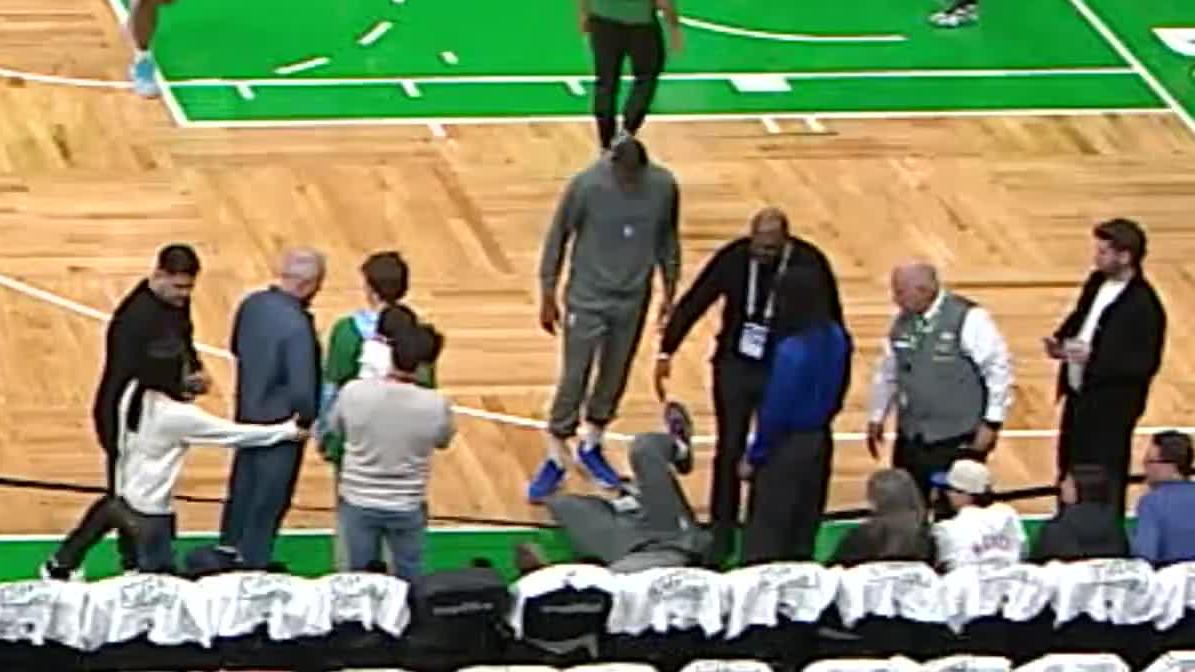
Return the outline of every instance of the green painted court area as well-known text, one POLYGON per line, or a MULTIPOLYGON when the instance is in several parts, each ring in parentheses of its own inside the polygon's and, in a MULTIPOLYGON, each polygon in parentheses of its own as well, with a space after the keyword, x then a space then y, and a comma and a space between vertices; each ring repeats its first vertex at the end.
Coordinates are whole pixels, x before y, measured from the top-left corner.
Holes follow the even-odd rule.
MULTIPOLYGON (((777 3, 760 0, 679 0, 686 40, 684 53, 671 55, 653 109, 656 114, 708 116, 894 115, 907 113, 1044 110, 1181 110, 1188 124, 1195 111, 1195 3, 1188 0, 986 0, 980 25, 953 30, 935 29, 925 20, 934 3, 869 0, 777 3), (1168 29, 1169 46, 1155 30, 1168 29)), ((589 49, 578 29, 572 0, 252 0, 182 0, 165 8, 154 50, 170 91, 166 100, 180 123, 225 126, 253 124, 420 122, 571 117, 587 114, 592 85, 589 49)))

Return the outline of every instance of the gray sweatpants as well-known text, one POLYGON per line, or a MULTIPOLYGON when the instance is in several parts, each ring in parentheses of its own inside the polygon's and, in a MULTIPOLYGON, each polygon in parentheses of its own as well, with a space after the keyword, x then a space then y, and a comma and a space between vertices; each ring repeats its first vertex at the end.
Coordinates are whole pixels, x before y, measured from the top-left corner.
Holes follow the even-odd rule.
POLYGON ((640 304, 632 304, 630 308, 614 307, 601 311, 568 308, 564 321, 561 371, 551 409, 548 431, 561 439, 574 436, 579 424, 581 407, 584 402, 586 421, 603 427, 613 419, 626 387, 629 370, 638 347, 649 303, 646 297, 640 304), (592 370, 596 360, 597 372, 591 391, 589 387, 592 370))
POLYGON ((615 571, 632 571, 649 567, 682 566, 688 563, 689 557, 676 542, 687 535, 703 535, 696 522, 692 511, 672 472, 673 438, 666 434, 641 434, 635 438, 629 451, 640 510, 633 513, 620 513, 605 499, 596 496, 556 495, 548 499, 546 504, 552 516, 563 528, 573 548, 580 557, 596 557, 615 571))

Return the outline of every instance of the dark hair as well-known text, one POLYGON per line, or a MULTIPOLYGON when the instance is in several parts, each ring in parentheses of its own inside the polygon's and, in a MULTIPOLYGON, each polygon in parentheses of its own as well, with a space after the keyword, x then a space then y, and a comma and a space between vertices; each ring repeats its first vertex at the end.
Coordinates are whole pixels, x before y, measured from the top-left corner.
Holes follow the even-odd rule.
POLYGON ((1108 474, 1102 466, 1094 464, 1081 464, 1073 466, 1069 473, 1074 484, 1078 502, 1089 502, 1107 504, 1110 499, 1108 474))
POLYGON ((376 333, 391 343, 395 342, 399 334, 404 330, 416 326, 418 322, 418 318, 415 312, 406 306, 402 305, 395 305, 384 308, 380 313, 376 329, 376 333))
POLYGON ((434 364, 443 347, 444 337, 430 325, 419 324, 410 326, 399 331, 391 342, 391 352, 392 364, 396 370, 410 373, 415 371, 422 364, 434 364))
POLYGON ((387 304, 395 304, 405 296, 408 290, 409 274, 408 265, 399 253, 395 251, 385 251, 376 253, 367 258, 360 268, 370 289, 387 304))
POLYGON ((145 355, 135 368, 136 387, 130 401, 126 418, 126 426, 129 431, 138 431, 143 403, 143 398, 145 390, 153 390, 179 401, 185 400, 184 375, 186 356, 185 344, 180 339, 168 338, 151 342, 147 347, 145 355))
POLYGON ((1159 461, 1174 465, 1183 476, 1190 476, 1192 469, 1193 453, 1192 440, 1187 434, 1174 430, 1166 430, 1154 434, 1151 441, 1158 449, 1159 461))
POLYGON ((1132 266, 1139 267, 1146 255, 1147 249, 1147 243, 1146 234, 1138 223, 1132 220, 1121 218, 1117 218, 1099 224, 1093 228, 1093 235, 1099 240, 1108 242, 1115 251, 1122 252, 1129 252, 1132 266))
POLYGON ((994 492, 989 489, 984 492, 979 494, 971 494, 973 505, 980 507, 987 507, 991 505, 996 501, 994 492))
POLYGON ((170 244, 160 249, 157 256, 156 266, 157 270, 171 274, 183 274, 193 276, 197 276, 201 268, 198 256, 191 246, 183 244, 170 244))
POLYGON ((779 280, 776 293, 776 328, 778 335, 783 336, 794 334, 834 319, 830 306, 830 292, 821 273, 809 267, 800 265, 789 268, 779 280))

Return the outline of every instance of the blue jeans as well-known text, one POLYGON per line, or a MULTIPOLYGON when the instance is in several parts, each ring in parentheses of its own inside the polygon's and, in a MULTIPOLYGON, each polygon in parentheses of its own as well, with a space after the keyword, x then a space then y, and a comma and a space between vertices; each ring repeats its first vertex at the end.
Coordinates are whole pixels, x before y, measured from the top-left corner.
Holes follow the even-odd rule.
POLYGON ((228 495, 223 514, 220 542, 221 546, 236 547, 247 569, 265 569, 270 562, 274 541, 291 501, 298 477, 302 454, 302 445, 294 442, 286 442, 268 446, 236 449, 228 495))
POLYGON ((348 570, 353 571, 363 571, 372 563, 380 560, 380 545, 383 537, 392 555, 392 569, 397 577, 404 580, 412 580, 420 574, 427 517, 424 507, 408 511, 389 511, 355 506, 341 499, 338 505, 338 518, 348 555, 348 570))
POLYGON ((173 514, 159 515, 136 514, 139 533, 136 543, 137 569, 147 573, 158 573, 174 571, 174 563, 173 540, 175 535, 176 519, 173 514))

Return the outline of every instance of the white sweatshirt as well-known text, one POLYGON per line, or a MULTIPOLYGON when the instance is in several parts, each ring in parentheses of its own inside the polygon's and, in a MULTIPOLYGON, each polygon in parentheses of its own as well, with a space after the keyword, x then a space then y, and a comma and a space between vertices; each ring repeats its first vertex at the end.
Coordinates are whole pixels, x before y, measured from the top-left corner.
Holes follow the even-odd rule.
POLYGON ((136 385, 135 381, 126 388, 121 398, 119 409, 118 459, 116 469, 116 491, 136 512, 153 515, 168 514, 173 511, 173 491, 187 450, 192 442, 234 446, 264 446, 295 439, 300 431, 294 421, 268 425, 239 424, 212 415, 193 404, 176 401, 159 392, 146 390, 143 398, 139 429, 135 432, 128 431, 126 420, 128 408, 136 385))

